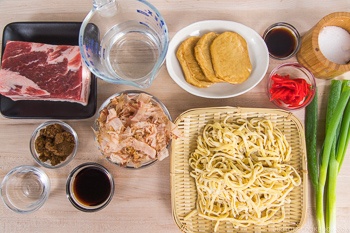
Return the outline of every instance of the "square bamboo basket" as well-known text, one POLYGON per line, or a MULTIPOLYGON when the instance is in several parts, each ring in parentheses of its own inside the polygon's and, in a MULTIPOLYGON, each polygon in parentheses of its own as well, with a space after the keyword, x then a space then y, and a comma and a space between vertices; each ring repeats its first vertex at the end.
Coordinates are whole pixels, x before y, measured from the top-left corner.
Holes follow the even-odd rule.
POLYGON ((252 108, 218 107, 213 108, 204 108, 188 110, 180 115, 174 122, 182 133, 182 137, 172 141, 171 148, 171 192, 172 212, 175 222, 182 232, 194 232, 213 233, 216 222, 202 218, 195 214, 185 221, 185 216, 195 209, 195 205, 197 196, 194 179, 189 175, 190 169, 188 162, 189 156, 195 149, 197 145, 197 138, 203 127, 210 122, 223 120, 226 116, 230 115, 243 118, 264 117, 270 120, 285 134, 288 141, 292 148, 292 158, 289 163, 294 166, 301 176, 302 182, 300 186, 294 188, 289 194, 292 202, 285 205, 286 214, 284 222, 272 224, 265 226, 252 225, 244 228, 236 228, 229 222, 221 222, 217 232, 221 233, 236 232, 252 232, 256 233, 273 232, 294 232, 300 229, 304 223, 306 218, 307 192, 307 175, 306 152, 305 139, 303 126, 300 122, 292 113, 282 110, 274 109, 252 108))

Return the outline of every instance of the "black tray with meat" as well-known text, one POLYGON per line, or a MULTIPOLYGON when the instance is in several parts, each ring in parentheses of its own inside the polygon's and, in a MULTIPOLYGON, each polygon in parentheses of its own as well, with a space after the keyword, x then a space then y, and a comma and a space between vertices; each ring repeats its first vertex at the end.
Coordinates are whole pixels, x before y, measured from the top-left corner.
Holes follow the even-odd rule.
MULTIPOLYGON (((64 101, 32 100, 20 100, 14 101, 4 95, 0 95, 0 109, 1 113, 4 117, 11 118, 49 119, 83 119, 92 117, 96 113, 97 97, 97 81, 95 76, 91 74, 90 92, 88 97, 87 104, 83 105, 79 103, 68 102, 64 101)), ((79 33, 81 22, 15 22, 6 25, 3 32, 2 49, 2 55, 3 55, 7 41, 19 41, 41 43, 55 45, 78 45, 79 33)))

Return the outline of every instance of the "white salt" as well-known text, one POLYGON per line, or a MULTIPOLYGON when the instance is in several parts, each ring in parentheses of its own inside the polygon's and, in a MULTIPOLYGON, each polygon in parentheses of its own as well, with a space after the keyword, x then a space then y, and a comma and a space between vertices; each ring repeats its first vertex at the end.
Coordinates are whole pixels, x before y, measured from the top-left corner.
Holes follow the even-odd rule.
POLYGON ((319 35, 318 40, 320 50, 325 57, 329 60, 333 62, 341 65, 346 64, 350 61, 350 33, 344 29, 340 27, 334 26, 325 26, 321 31, 319 35))

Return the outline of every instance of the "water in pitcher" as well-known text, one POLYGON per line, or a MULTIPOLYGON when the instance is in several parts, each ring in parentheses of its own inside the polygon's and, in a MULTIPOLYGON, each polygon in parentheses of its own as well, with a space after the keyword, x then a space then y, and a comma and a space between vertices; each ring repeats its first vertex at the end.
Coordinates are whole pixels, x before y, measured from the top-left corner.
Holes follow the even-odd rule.
POLYGON ((103 65, 108 68, 110 73, 114 73, 123 78, 129 80, 136 80, 145 77, 151 72, 155 65, 161 52, 160 44, 160 40, 157 35, 153 30, 139 22, 135 21, 129 21, 116 25, 107 32, 101 41, 101 54, 103 65))

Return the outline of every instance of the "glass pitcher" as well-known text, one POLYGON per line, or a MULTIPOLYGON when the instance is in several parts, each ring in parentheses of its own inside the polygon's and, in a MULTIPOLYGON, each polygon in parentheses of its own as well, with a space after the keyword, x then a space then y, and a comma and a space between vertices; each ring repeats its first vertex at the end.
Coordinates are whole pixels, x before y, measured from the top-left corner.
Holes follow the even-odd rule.
POLYGON ((79 46, 82 57, 89 70, 98 77, 105 81, 116 84, 122 84, 134 86, 140 88, 146 88, 150 86, 157 74, 165 59, 168 47, 169 41, 167 25, 158 10, 152 5, 146 1, 140 0, 93 0, 93 7, 84 20, 80 29, 79 38, 79 46))

